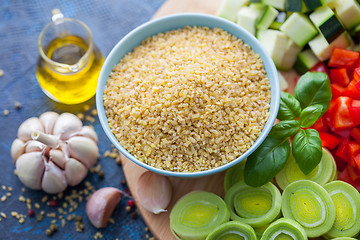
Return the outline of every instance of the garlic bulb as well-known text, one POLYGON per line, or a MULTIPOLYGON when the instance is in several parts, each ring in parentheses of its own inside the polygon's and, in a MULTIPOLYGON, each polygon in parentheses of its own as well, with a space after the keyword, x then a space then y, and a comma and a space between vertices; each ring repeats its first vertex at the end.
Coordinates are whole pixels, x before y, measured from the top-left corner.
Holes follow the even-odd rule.
POLYGON ((96 132, 90 126, 83 126, 81 120, 75 115, 71 113, 64 113, 60 114, 53 112, 45 112, 39 118, 33 117, 26 120, 19 126, 18 133, 18 138, 13 141, 11 148, 11 154, 13 161, 16 165, 16 171, 19 178, 26 186, 32 189, 41 189, 46 192, 52 194, 58 193, 64 191, 68 185, 74 186, 80 183, 86 176, 89 168, 96 164, 99 154, 97 143, 98 139, 96 132))
POLYGON ((168 177, 163 175, 158 174, 150 171, 146 171, 141 175, 137 181, 136 187, 136 191, 137 199, 141 206, 147 210, 154 213, 154 214, 158 214, 162 212, 166 212, 166 208, 169 204, 171 200, 172 192, 172 188, 171 183, 168 177))

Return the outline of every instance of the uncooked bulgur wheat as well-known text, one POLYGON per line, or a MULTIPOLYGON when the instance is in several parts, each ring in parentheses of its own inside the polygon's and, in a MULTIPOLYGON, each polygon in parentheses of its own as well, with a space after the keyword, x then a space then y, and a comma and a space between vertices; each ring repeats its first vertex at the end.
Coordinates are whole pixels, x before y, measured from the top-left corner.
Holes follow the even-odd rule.
POLYGON ((236 37, 221 29, 194 26, 188 27, 157 34, 146 39, 115 66, 108 79, 103 98, 106 114, 110 128, 123 147, 138 159, 151 166, 162 169, 181 172, 203 171, 223 165, 237 158, 250 148, 260 134, 269 116, 270 100, 270 84, 262 60, 249 46, 236 37))

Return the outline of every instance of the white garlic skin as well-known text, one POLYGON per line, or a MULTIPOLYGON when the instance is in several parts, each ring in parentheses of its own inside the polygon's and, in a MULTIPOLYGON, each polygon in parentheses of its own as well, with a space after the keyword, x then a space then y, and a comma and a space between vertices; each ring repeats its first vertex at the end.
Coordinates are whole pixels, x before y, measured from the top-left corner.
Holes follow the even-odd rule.
POLYGON ((16 160, 25 152, 25 143, 21 140, 17 138, 17 139, 14 140, 11 146, 11 156, 14 164, 15 162, 16 164, 16 160))
POLYGON ((88 126, 83 126, 80 132, 77 133, 76 136, 82 136, 87 137, 91 139, 96 143, 98 143, 98 137, 96 133, 93 128, 92 128, 88 126))
POLYGON ((82 123, 80 119, 75 115, 71 113, 63 113, 58 117, 53 129, 53 134, 57 136, 62 140, 68 139, 73 133, 81 131, 82 125, 82 123))
POLYGON ((41 132, 44 132, 44 128, 39 118, 33 117, 30 118, 26 120, 19 126, 17 135, 19 139, 23 140, 25 142, 31 140, 32 140, 31 135, 32 131, 37 130, 41 132))
POLYGON ((42 114, 41 114, 39 118, 39 119, 42 123, 44 127, 44 132, 48 134, 53 134, 53 129, 56 122, 59 116, 59 114, 55 112, 46 112, 42 114))
POLYGON ((150 171, 146 171, 138 178, 136 186, 136 193, 137 199, 140 205, 147 210, 155 214, 158 214, 165 211, 171 200, 172 196, 172 186, 170 181, 168 177, 163 175, 158 174, 150 171))
POLYGON ((61 192, 65 190, 67 186, 67 183, 64 172, 52 162, 50 160, 45 166, 45 171, 42 178, 42 182, 41 189, 48 193, 53 194, 61 192))
POLYGON ((72 158, 70 158, 66 161, 65 168, 65 175, 67 182, 70 186, 75 186, 79 184, 86 176, 88 172, 88 168, 79 161, 72 158))
POLYGON ((58 166, 63 169, 65 169, 66 159, 65 153, 63 151, 56 149, 51 149, 49 153, 49 159, 52 161, 58 166))
POLYGON ((46 146, 43 144, 37 141, 31 140, 26 143, 25 152, 41 152, 46 146))
POLYGON ((92 194, 87 202, 86 207, 86 213, 91 223, 97 228, 102 228, 106 227, 107 223, 111 216, 116 206, 120 202, 122 194, 120 190, 116 188, 110 187, 105 187, 98 190, 92 194))
POLYGON ((45 169, 45 164, 44 166, 43 158, 41 152, 31 152, 29 153, 25 153, 23 154, 17 159, 16 164, 16 170, 17 174, 21 181, 23 183, 28 187, 36 190, 41 189, 41 181, 42 175, 45 169))
POLYGON ((92 140, 86 137, 80 136, 76 136, 72 137, 66 141, 71 158, 72 157, 77 159, 83 163, 87 168, 91 167, 96 163, 99 156, 99 152, 97 144, 92 140))

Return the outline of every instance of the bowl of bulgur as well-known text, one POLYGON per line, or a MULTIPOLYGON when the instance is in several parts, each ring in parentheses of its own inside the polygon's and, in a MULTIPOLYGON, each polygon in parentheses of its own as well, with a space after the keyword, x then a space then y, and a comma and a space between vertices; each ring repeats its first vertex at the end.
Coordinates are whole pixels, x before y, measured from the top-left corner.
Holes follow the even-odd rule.
POLYGON ((275 121, 280 101, 280 90, 277 72, 274 63, 255 37, 234 23, 212 15, 192 13, 170 15, 148 22, 133 30, 117 43, 104 62, 99 78, 96 96, 96 103, 100 122, 107 136, 117 149, 126 157, 144 168, 161 174, 182 177, 197 177, 211 174, 225 170, 247 158, 265 139, 275 121))

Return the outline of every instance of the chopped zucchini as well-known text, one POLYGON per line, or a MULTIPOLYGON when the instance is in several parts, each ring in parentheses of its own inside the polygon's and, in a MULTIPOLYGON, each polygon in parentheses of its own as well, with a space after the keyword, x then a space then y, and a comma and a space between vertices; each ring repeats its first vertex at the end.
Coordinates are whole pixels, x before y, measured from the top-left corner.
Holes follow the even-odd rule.
POLYGON ((288 89, 289 85, 287 81, 283 75, 280 71, 278 71, 278 75, 280 84, 280 90, 282 91, 286 91, 288 89))
POLYGON ((354 0, 339 0, 339 2, 335 9, 337 15, 340 20, 348 30, 350 30, 357 25, 360 24, 360 5, 354 0))
POLYGON ((311 22, 307 16, 301 13, 295 13, 291 14, 290 16, 283 24, 280 29, 282 31, 291 39, 298 45, 301 47, 305 46, 317 33, 318 32, 311 22))
POLYGON ((273 7, 269 5, 267 5, 262 15, 259 19, 256 25, 256 28, 259 29, 265 29, 269 28, 269 27, 274 21, 277 16, 279 12, 273 7))
POLYGON ((287 0, 262 0, 261 2, 264 4, 272 6, 277 9, 280 10, 285 10, 285 1, 287 0))
POLYGON ((285 6, 287 11, 296 12, 301 12, 302 10, 302 0, 287 0, 285 6))
POLYGON ((319 7, 323 5, 322 4, 320 0, 303 0, 303 1, 307 7, 310 11, 314 10, 319 7))
POLYGON ((249 0, 223 0, 220 6, 216 15, 223 18, 230 20, 230 21, 235 22, 237 18, 237 13, 240 9, 242 7, 249 4, 249 0))
POLYGON ((309 15, 309 17, 314 24, 329 43, 336 39, 340 34, 344 32, 344 29, 341 23, 338 19, 333 11, 327 6, 323 6, 319 8, 318 8, 313 12, 309 15))
POLYGON ((323 6, 325 6, 325 5, 331 8, 331 9, 335 9, 335 8, 338 4, 338 0, 320 0, 323 6))
POLYGON ((238 12, 237 20, 237 24, 239 25, 245 29, 249 32, 254 35, 256 34, 256 24, 263 12, 263 10, 253 4, 250 4, 250 6, 245 6, 241 8, 238 12))
POLYGON ((269 27, 270 29, 279 30, 280 30, 280 29, 282 25, 282 23, 280 22, 274 21, 274 23, 273 21, 269 27))
POLYGON ((276 21, 281 23, 285 22, 285 21, 287 17, 287 16, 286 12, 279 12, 275 20, 276 21))
POLYGON ((322 61, 327 60, 331 55, 332 51, 334 47, 345 48, 351 47, 353 43, 351 38, 349 34, 345 31, 333 41, 330 43, 328 43, 324 36, 322 34, 318 34, 315 38, 310 41, 309 40, 309 45, 312 50, 317 57, 322 61))
POLYGON ((320 61, 316 56, 311 49, 306 49, 297 55, 297 59, 294 65, 294 68, 299 75, 302 75, 314 66, 320 61))

